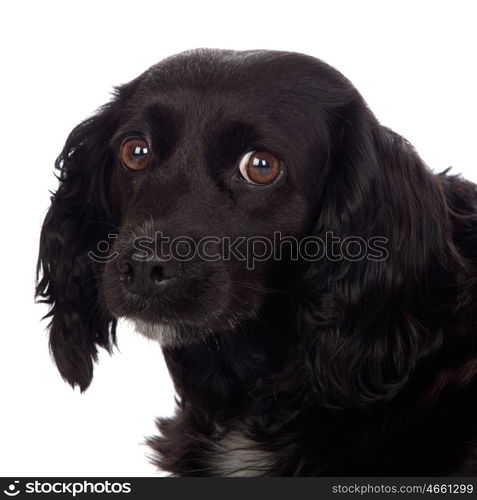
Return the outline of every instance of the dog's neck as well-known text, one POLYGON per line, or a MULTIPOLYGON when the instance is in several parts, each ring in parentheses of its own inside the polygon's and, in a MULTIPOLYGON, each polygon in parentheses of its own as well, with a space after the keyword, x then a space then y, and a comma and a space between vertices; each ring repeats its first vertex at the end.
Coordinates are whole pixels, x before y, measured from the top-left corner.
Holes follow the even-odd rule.
POLYGON ((270 376, 278 373, 287 362, 283 357, 283 353, 291 353, 291 349, 273 349, 278 343, 289 343, 286 332, 258 325, 249 324, 246 328, 229 331, 219 332, 200 341, 186 346, 164 349, 164 355, 178 395, 182 402, 199 411, 204 407, 209 415, 215 415, 218 421, 237 416, 241 410, 249 407, 249 402, 253 397, 266 389, 266 385, 270 383, 270 376), (274 337, 272 343, 270 336, 274 337))

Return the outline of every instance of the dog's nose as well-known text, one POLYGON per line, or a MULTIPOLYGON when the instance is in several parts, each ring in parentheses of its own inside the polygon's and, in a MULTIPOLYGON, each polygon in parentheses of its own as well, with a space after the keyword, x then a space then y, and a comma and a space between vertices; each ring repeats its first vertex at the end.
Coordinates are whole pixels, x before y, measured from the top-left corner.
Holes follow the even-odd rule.
POLYGON ((160 293, 168 286, 177 273, 170 261, 156 259, 148 260, 138 260, 128 256, 120 259, 118 265, 121 280, 129 291, 137 294, 146 295, 152 295, 160 293))

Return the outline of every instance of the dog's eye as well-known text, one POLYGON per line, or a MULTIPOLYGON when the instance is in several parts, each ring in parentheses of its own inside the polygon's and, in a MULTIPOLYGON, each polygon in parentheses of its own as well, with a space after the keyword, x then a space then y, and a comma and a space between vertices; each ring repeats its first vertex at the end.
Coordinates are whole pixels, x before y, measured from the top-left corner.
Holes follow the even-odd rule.
POLYGON ((151 155, 149 145, 143 138, 137 137, 130 138, 127 138, 122 142, 120 150, 120 159, 124 166, 133 170, 140 170, 148 168, 151 163, 151 155))
POLYGON ((239 168, 242 175, 249 183, 262 185, 270 183, 277 179, 281 172, 281 162, 272 153, 261 151, 263 152, 250 151, 243 156, 240 161, 239 168))

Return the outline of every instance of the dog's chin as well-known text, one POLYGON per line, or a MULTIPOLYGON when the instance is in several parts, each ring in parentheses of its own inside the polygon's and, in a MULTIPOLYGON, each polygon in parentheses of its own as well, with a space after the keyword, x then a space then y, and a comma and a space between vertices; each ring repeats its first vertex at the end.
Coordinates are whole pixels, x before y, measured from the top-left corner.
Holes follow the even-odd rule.
POLYGON ((236 328, 238 324, 236 320, 231 320, 216 322, 205 324, 201 322, 199 323, 178 323, 167 321, 154 321, 137 318, 129 319, 138 333, 148 338, 158 342, 163 347, 178 347, 186 345, 191 345, 205 341, 214 335, 219 335, 227 330, 236 328))
POLYGON ((180 333, 181 328, 170 323, 160 322, 162 323, 148 321, 140 319, 133 319, 132 322, 137 332, 148 338, 158 342, 165 347, 170 347, 179 346, 185 343, 185 340, 180 333))

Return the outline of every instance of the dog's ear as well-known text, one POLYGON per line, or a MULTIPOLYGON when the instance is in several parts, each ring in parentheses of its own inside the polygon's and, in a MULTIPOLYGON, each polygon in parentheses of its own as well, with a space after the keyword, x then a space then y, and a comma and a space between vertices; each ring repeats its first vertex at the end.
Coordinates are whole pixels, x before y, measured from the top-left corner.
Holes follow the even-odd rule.
POLYGON ((362 100, 358 99, 353 106, 333 114, 335 128, 329 136, 340 138, 330 142, 326 178, 319 195, 319 206, 314 234, 327 244, 327 258, 308 264, 303 283, 303 301, 299 316, 301 330, 304 334, 306 363, 314 389, 324 404, 334 407, 358 407, 394 397, 406 382, 419 359, 437 350, 442 344, 445 318, 449 317, 455 282, 461 271, 459 258, 452 242, 449 217, 440 180, 428 170, 411 145, 404 138, 379 125, 362 100))
POLYGON ((132 91, 133 83, 117 89, 114 99, 100 109, 96 114, 75 127, 69 136, 55 164, 59 172, 59 187, 51 199, 51 204, 42 227, 38 262, 36 296, 51 306, 49 314, 50 349, 62 377, 73 386, 78 385, 82 391, 89 387, 93 374, 93 362, 97 357, 97 345, 109 351, 114 343, 116 322, 106 311, 102 304, 99 286, 99 265, 88 256, 88 252, 94 251, 98 242, 107 239, 108 233, 114 232, 116 220, 110 197, 110 178, 115 157, 108 143, 119 122, 123 104, 132 91))

